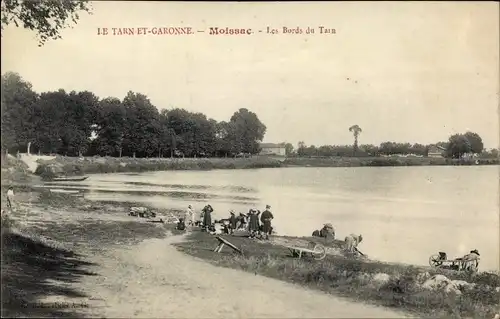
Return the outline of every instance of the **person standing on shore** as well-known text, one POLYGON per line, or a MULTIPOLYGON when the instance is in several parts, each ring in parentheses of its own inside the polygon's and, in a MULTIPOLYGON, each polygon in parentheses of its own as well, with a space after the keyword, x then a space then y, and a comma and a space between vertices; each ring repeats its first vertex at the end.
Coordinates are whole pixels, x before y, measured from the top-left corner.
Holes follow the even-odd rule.
POLYGON ((194 226, 195 221, 194 218, 195 217, 194 212, 192 206, 193 205, 188 205, 188 207, 185 213, 184 220, 186 225, 190 226, 194 226))
POLYGON ((263 232, 265 235, 265 239, 268 240, 270 235, 272 231, 272 227, 271 224, 272 220, 274 217, 272 213, 270 211, 271 207, 270 205, 266 205, 266 209, 263 213, 262 211, 261 220, 261 221, 263 225, 263 232))
POLYGON ((259 221, 258 215, 256 210, 254 209, 250 209, 249 214, 249 227, 250 237, 253 238, 259 233, 260 226, 259 221))
POLYGON ((14 200, 14 193, 13 188, 12 186, 8 188, 7 195, 7 202, 8 206, 12 211, 14 200))
POLYGON ((213 207, 212 209, 211 205, 206 205, 203 209, 203 228, 207 231, 212 224, 211 212, 212 213, 213 211, 213 207))
POLYGON ((230 233, 233 234, 236 229, 237 225, 237 220, 235 214, 233 210, 230 210, 230 214, 229 223, 230 223, 229 225, 230 233))
POLYGON ((236 217, 236 229, 245 229, 246 227, 246 218, 244 214, 240 212, 238 217, 236 217))

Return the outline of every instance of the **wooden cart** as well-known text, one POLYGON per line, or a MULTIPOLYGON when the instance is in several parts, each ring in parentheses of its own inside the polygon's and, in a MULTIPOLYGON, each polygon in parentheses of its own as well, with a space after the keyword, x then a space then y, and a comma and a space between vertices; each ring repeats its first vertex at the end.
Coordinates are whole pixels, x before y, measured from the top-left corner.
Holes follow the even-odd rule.
POLYGON ((311 242, 308 247, 303 247, 289 246, 287 247, 290 251, 293 257, 299 258, 300 260, 303 255, 307 256, 310 256, 316 260, 323 260, 326 256, 326 250, 324 246, 320 244, 314 243, 311 242))
POLYGON ((447 269, 453 270, 460 271, 478 272, 478 264, 479 264, 477 260, 463 260, 463 258, 447 259, 447 255, 446 252, 438 252, 438 254, 431 255, 429 258, 429 263, 430 267, 447 269))
POLYGON ((243 252, 237 247, 236 246, 225 239, 219 236, 214 237, 216 238, 219 243, 214 250, 214 252, 220 253, 221 252, 223 247, 226 245, 231 248, 235 251, 239 253, 239 254, 243 254, 243 252))

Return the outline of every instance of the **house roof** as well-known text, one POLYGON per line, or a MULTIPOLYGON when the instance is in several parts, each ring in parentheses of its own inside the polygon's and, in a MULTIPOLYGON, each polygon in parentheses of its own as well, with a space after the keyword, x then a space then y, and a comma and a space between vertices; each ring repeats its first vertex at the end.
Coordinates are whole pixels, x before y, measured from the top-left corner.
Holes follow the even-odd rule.
POLYGON ((285 147, 285 144, 283 143, 262 143, 260 144, 261 148, 281 148, 285 147))
POLYGON ((432 145, 429 147, 434 147, 442 151, 445 151, 446 149, 446 148, 436 145, 432 145))

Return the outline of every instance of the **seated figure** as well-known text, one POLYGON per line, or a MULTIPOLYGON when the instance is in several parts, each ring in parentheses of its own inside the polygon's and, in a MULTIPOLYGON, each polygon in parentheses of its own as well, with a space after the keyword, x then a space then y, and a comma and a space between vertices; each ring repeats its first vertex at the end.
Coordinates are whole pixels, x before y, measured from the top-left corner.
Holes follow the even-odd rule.
POLYGON ((182 231, 186 229, 186 226, 184 220, 181 218, 180 218, 178 223, 177 224, 176 228, 177 230, 181 230, 182 231))
POLYGON ((471 250, 469 254, 467 254, 461 258, 461 266, 462 270, 472 270, 477 269, 479 263, 480 257, 480 255, 477 249, 473 249, 475 250, 471 250))
POLYGON ((312 234, 313 237, 319 237, 331 239, 335 239, 335 231, 333 227, 330 223, 326 223, 321 230, 315 230, 312 234))

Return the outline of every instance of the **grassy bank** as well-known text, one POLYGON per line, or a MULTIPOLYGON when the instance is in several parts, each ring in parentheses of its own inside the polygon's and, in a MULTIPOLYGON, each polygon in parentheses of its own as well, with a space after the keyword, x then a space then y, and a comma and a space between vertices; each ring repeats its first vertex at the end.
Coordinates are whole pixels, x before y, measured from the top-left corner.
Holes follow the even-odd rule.
MULTIPOLYGON (((206 260, 220 266, 238 269, 270 277, 362 301, 405 310, 416 315, 437 318, 452 317, 493 318, 498 311, 498 303, 500 293, 494 289, 500 285, 500 278, 497 274, 483 273, 472 275, 448 271, 413 267, 396 264, 390 264, 367 260, 349 259, 342 256, 329 255, 322 261, 303 259, 299 260, 291 258, 287 249, 277 244, 265 243, 240 237, 226 236, 228 240, 243 250, 244 256, 235 255, 227 247, 219 254, 212 252, 217 243, 213 236, 200 232, 194 232, 187 242, 178 244, 178 249, 186 253, 206 260), (424 289, 421 282, 436 274, 441 274, 452 280, 462 280, 476 284, 472 287, 448 293, 442 290, 424 289)), ((339 248, 340 242, 335 242, 329 245, 332 249, 339 248)))
MULTIPOLYGON (((290 157, 283 162, 283 166, 299 166, 322 167, 370 167, 393 166, 427 166, 450 165, 477 165, 475 161, 465 161, 461 160, 440 158, 422 157, 340 157, 322 158, 290 157)), ((500 161, 498 159, 478 159, 478 165, 499 165, 500 161)))
POLYGON ((263 157, 241 158, 186 158, 182 159, 174 158, 161 158, 163 159, 153 158, 148 159, 142 158, 136 158, 94 157, 87 157, 83 158, 58 156, 55 159, 46 161, 40 160, 38 167, 35 173, 42 176, 54 173, 61 173, 67 175, 77 175, 95 173, 139 172, 152 171, 175 170, 200 170, 223 169, 243 169, 281 167, 281 161, 271 158, 263 157))
MULTIPOLYGON (((368 167, 391 166, 420 166, 443 165, 477 165, 472 161, 463 161, 439 158, 395 157, 348 157, 314 158, 297 157, 283 158, 257 156, 250 158, 173 158, 153 158, 147 159, 143 158, 87 157, 82 158, 58 156, 51 160, 38 160, 38 167, 35 174, 44 177, 50 178, 57 174, 61 174, 70 176, 97 173, 139 172, 173 170, 201 170, 224 169, 245 169, 291 167, 297 166, 302 167, 368 167)), ((479 159, 479 165, 499 165, 498 159, 479 159)))
POLYGON ((13 156, 9 155, 2 159, 1 164, 1 177, 2 185, 5 185, 12 181, 15 181, 21 183, 29 183, 34 176, 28 172, 28 166, 22 161, 13 156))

